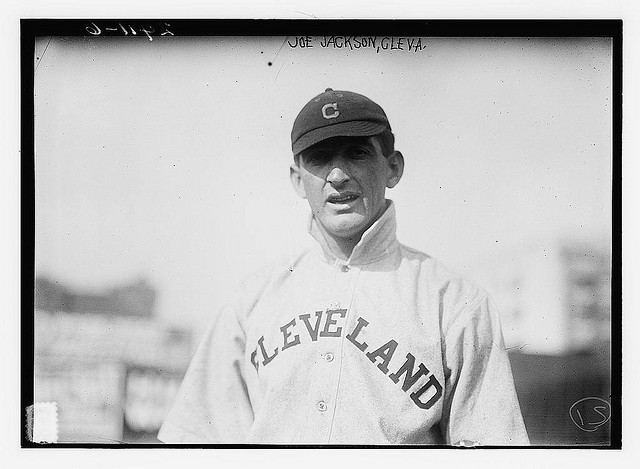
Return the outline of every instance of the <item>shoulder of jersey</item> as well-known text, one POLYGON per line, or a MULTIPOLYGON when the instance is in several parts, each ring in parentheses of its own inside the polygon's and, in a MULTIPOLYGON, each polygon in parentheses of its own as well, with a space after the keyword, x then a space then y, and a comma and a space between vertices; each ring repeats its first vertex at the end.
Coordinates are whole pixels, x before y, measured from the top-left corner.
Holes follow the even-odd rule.
POLYGON ((233 293, 233 297, 239 304, 240 310, 247 312, 251 310, 262 295, 269 285, 281 283, 283 279, 291 275, 295 270, 301 259, 310 251, 306 248, 289 254, 282 254, 256 268, 244 276, 238 283, 233 293))
POLYGON ((488 298, 487 292, 473 281, 452 270, 433 256, 403 245, 402 247, 408 257, 413 258, 420 262, 420 268, 425 281, 429 283, 429 290, 438 296, 438 304, 442 306, 442 321, 443 331, 448 330, 449 326, 468 310, 481 303, 488 298))

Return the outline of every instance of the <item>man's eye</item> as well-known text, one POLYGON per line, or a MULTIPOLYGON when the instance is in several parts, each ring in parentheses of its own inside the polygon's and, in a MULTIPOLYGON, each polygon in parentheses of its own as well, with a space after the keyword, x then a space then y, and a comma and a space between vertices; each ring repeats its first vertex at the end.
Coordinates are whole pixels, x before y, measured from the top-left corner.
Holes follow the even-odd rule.
POLYGON ((363 159, 369 157, 369 150, 363 147, 358 147, 356 148, 355 148, 350 151, 350 155, 352 158, 359 159, 363 159))
POLYGON ((328 154, 320 152, 314 152, 304 156, 304 162, 310 165, 316 166, 325 164, 329 159, 328 154))

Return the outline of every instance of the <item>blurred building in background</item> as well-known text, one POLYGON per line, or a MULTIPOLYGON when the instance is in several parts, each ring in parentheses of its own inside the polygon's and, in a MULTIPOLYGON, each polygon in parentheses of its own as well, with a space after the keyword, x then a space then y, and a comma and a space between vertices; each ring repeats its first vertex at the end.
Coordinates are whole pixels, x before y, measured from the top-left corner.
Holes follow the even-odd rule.
MULTIPOLYGON (((509 351, 520 404, 532 444, 543 445, 609 444, 609 424, 600 425, 595 429, 571 414, 572 406, 578 402, 592 402, 594 407, 603 405, 602 400, 610 403, 611 373, 611 259, 610 246, 595 242, 579 242, 558 239, 510 253, 492 263, 477 268, 475 276, 491 294, 499 309, 506 346, 509 351)), ((597 424, 603 417, 596 413, 592 418, 597 424)), ((590 409, 582 409, 583 414, 590 409)))
POLYGON ((75 292, 48 278, 37 277, 35 291, 35 320, 34 385, 36 402, 56 402, 58 410, 58 442, 116 443, 121 442, 157 442, 155 436, 180 384, 192 353, 192 340, 190 332, 168 327, 154 318, 155 290, 143 280, 97 293, 75 292))
POLYGON ((557 355, 590 350, 609 346, 611 314, 610 255, 608 246, 557 240, 544 246, 534 247, 500 259, 493 265, 485 267, 482 277, 486 279, 484 283, 499 307, 507 347, 520 347, 528 353, 557 355))

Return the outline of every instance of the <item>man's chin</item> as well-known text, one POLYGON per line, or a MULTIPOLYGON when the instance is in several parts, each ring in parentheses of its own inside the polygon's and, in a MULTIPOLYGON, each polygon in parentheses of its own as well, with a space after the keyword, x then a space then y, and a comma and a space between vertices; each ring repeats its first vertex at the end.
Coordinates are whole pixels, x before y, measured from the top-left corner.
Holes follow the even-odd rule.
POLYGON ((331 218, 339 218, 336 220, 332 220, 324 226, 328 234, 335 238, 342 239, 348 239, 359 238, 368 227, 369 226, 368 221, 365 217, 357 214, 344 214, 340 215, 336 215, 331 218))

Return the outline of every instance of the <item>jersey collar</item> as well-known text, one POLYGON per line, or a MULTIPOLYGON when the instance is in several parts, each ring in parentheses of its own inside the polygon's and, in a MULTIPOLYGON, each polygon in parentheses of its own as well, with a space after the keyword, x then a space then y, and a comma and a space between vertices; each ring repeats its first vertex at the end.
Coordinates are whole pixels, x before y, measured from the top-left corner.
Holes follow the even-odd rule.
POLYGON ((387 208, 377 221, 368 229, 364 233, 347 261, 339 259, 331 250, 317 225, 315 218, 311 216, 309 221, 308 232, 318 243, 326 260, 331 263, 343 263, 349 265, 365 265, 379 260, 389 255, 398 243, 396 235, 395 207, 393 201, 386 199, 387 208))

